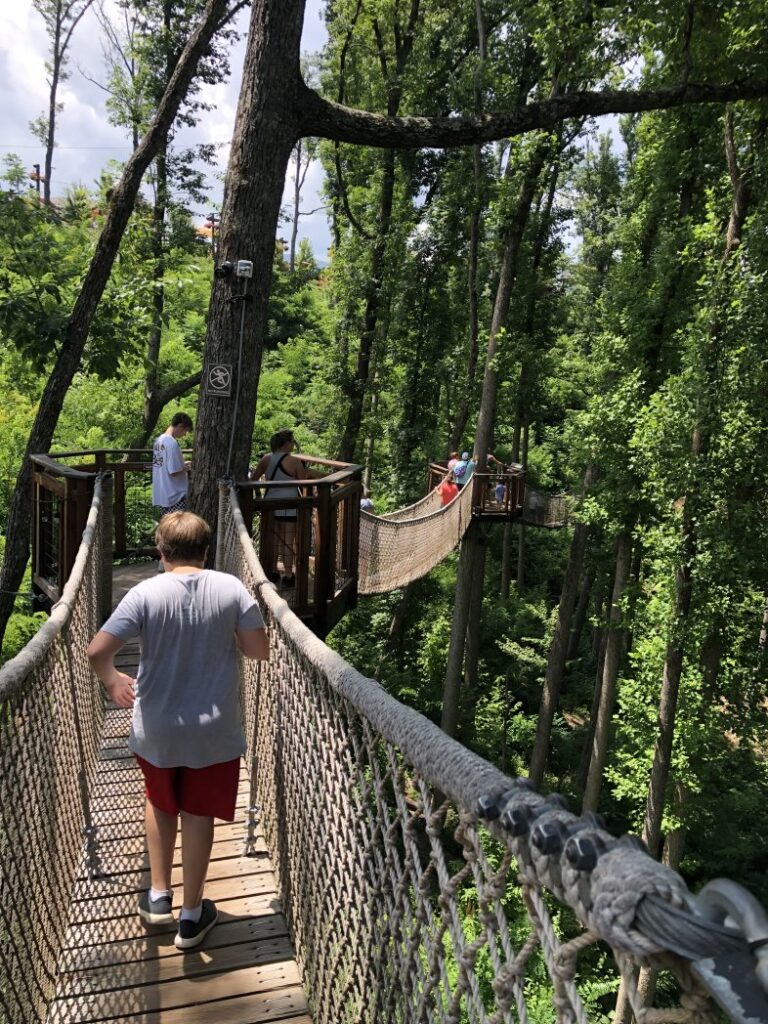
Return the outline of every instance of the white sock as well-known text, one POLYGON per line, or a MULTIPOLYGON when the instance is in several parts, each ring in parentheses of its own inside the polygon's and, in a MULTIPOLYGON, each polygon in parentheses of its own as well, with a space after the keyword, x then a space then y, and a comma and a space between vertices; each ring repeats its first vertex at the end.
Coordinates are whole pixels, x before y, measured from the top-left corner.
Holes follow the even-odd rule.
POLYGON ((172 897, 172 890, 160 890, 150 886, 149 894, 149 898, 153 902, 165 897, 172 897))
POLYGON ((180 920, 189 920, 195 923, 199 922, 202 914, 202 902, 198 907, 191 909, 183 906, 181 910, 180 920))

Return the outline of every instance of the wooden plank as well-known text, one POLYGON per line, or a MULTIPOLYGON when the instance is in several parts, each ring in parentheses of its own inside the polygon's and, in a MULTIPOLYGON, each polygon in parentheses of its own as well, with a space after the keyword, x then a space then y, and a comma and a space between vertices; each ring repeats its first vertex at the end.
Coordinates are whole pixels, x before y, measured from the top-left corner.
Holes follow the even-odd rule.
MULTIPOLYGON (((118 878, 122 875, 144 870, 147 866, 146 847, 143 837, 136 837, 130 840, 130 849, 120 848, 112 849, 110 857, 101 857, 104 879, 107 881, 118 878)), ((242 856, 244 850, 245 834, 239 837, 218 840, 215 833, 212 851, 211 863, 234 856, 242 856)), ((263 836, 257 835, 254 846, 254 857, 267 856, 266 844, 263 836)), ((90 882, 90 872, 83 864, 78 875, 78 882, 90 882)), ((174 856, 174 865, 180 864, 180 843, 177 843, 174 856)), ((111 844, 112 848, 117 844, 111 844)))
MULTIPOLYGON (((121 802, 114 806, 95 809, 92 813, 93 824, 100 827, 109 825, 134 824, 142 830, 144 829, 144 803, 143 794, 140 801, 133 800, 128 803, 121 802)), ((243 792, 238 798, 235 807, 236 818, 244 819, 247 806, 247 796, 243 792)))
MULTIPOLYGON (((150 928, 154 937, 164 935, 171 942, 176 930, 176 925, 160 926, 148 926, 139 918, 134 900, 133 913, 111 920, 102 920, 81 924, 68 930, 64 942, 64 950, 80 948, 85 945, 107 944, 125 940, 146 939, 150 928)), ((261 917, 282 913, 282 908, 279 898, 273 893, 266 892, 260 895, 242 895, 219 899, 217 904, 221 920, 249 917, 261 917)))
MULTIPOLYGON (((143 963, 150 960, 182 956, 173 943, 176 925, 144 929, 140 937, 74 948, 66 951, 60 963, 60 980, 63 987, 61 994, 67 994, 70 974, 76 976, 83 972, 93 972, 105 968, 122 964, 143 963)), ((264 942, 288 935, 284 917, 277 913, 248 918, 230 917, 224 909, 216 926, 205 939, 205 950, 241 943, 264 942)), ((223 904, 223 908, 231 908, 234 904, 223 904)))
POLYGON ((179 1010, 164 1011, 161 1015, 150 1014, 146 1016, 120 1018, 124 1024, 189 1024, 278 1024, 287 1020, 292 1024, 312 1024, 312 1018, 308 1015, 304 994, 299 987, 262 995, 258 993, 239 998, 221 1000, 179 1010))
MULTIPOLYGON (((96 841, 99 846, 113 843, 119 843, 129 839, 142 838, 144 834, 144 826, 143 819, 138 819, 131 821, 112 821, 98 826, 96 841)), ((236 839, 241 836, 245 839, 247 824, 244 817, 231 821, 223 821, 215 820, 213 826, 213 834, 220 839, 236 839)))
MULTIPOLYGON (((113 895, 118 891, 138 894, 150 886, 150 875, 147 861, 136 865, 134 870, 93 880, 85 877, 77 881, 72 897, 74 902, 91 901, 113 895)), ((207 876, 208 881, 247 876, 257 873, 271 873, 272 868, 266 855, 246 858, 242 856, 242 844, 230 844, 230 855, 211 860, 207 876)), ((180 890, 182 886, 182 874, 179 862, 172 871, 172 886, 180 890)))
MULTIPOLYGON (((136 913, 138 892, 123 892, 96 899, 79 901, 73 904, 70 913, 70 929, 100 921, 114 922, 119 917, 133 917, 136 913)), ((274 876, 270 870, 263 868, 258 872, 254 863, 254 869, 248 874, 232 877, 216 879, 206 883, 204 895, 215 901, 240 898, 276 893, 274 876)))
MULTIPOLYGON (((198 1015, 201 983, 193 978, 154 984, 148 970, 147 983, 142 986, 105 993, 81 994, 74 998, 56 999, 49 1017, 49 1024, 89 1024, 103 1020, 130 1020, 139 1015, 146 1021, 145 1015, 162 1012, 163 1022, 173 1018, 169 1011, 184 1009, 184 1024, 199 1020, 198 1015)), ((266 999, 269 993, 288 989, 292 996, 292 1003, 298 1012, 306 1011, 306 1004, 299 984, 298 971, 294 963, 284 963, 256 966, 208 976, 204 980, 207 998, 212 1001, 228 1000, 237 996, 249 996, 256 1000, 266 999)), ((200 950, 195 950, 193 955, 200 958, 200 950)))
POLYGON ((192 978, 199 980, 212 974, 240 970, 250 967, 289 962, 293 961, 293 952, 288 936, 284 935, 253 941, 241 941, 217 948, 210 945, 206 938, 203 955, 192 957, 171 947, 176 954, 158 958, 154 961, 138 960, 68 974, 60 985, 58 997, 70 999, 100 993, 116 992, 122 989, 151 985, 155 986, 192 978))

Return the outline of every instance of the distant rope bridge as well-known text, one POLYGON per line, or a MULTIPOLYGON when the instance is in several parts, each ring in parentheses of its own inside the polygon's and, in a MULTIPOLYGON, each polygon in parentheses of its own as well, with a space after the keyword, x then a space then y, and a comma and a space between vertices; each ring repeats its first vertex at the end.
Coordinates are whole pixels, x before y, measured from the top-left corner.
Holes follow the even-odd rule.
POLYGON ((424 576, 447 557, 460 541, 472 519, 472 489, 466 486, 448 505, 442 507, 440 495, 433 490, 424 498, 412 505, 392 513, 376 516, 365 511, 361 512, 358 589, 361 594, 379 594, 401 587, 424 576))
MULTIPOLYGON (((443 506, 439 492, 434 489, 416 503, 391 513, 376 515, 362 510, 360 525, 358 590, 363 595, 384 593, 403 586, 425 575, 443 561, 459 543, 478 510, 482 512, 483 504, 474 485, 476 478, 480 481, 480 489, 491 494, 494 480, 505 480, 505 474, 490 475, 488 484, 482 477, 475 477, 461 488, 452 501, 443 506)), ((568 500, 566 495, 550 495, 526 486, 519 514, 521 522, 550 527, 563 526, 567 520, 568 500)))

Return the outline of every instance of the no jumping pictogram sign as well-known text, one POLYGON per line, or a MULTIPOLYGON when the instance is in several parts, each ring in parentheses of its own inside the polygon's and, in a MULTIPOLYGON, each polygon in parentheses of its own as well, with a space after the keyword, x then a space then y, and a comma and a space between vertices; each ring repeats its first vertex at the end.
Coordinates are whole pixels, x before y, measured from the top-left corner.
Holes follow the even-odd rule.
POLYGON ((232 389, 232 366, 227 364, 217 364, 210 367, 207 374, 206 383, 206 394, 222 397, 231 397, 232 389))

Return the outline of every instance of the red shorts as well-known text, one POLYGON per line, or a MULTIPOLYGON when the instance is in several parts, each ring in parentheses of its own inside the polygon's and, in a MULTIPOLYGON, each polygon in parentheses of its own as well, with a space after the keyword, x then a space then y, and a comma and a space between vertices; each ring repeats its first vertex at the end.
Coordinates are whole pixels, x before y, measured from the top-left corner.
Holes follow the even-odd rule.
POLYGON ((240 758, 196 769, 186 767, 162 768, 153 765, 139 756, 134 754, 144 775, 146 796, 150 803, 160 811, 175 816, 181 811, 204 817, 213 817, 228 821, 234 821, 240 770, 240 758))

